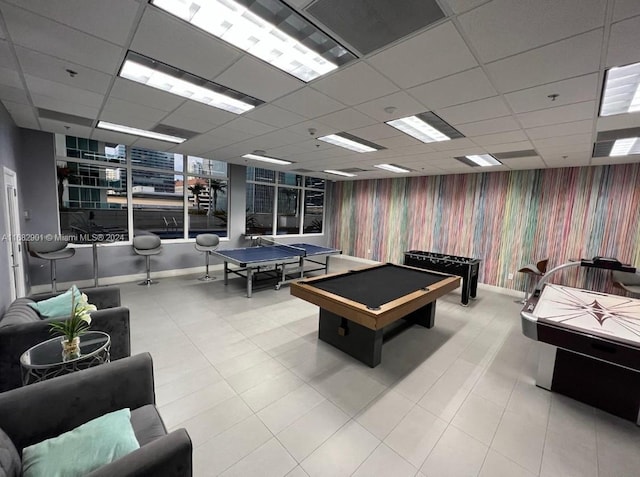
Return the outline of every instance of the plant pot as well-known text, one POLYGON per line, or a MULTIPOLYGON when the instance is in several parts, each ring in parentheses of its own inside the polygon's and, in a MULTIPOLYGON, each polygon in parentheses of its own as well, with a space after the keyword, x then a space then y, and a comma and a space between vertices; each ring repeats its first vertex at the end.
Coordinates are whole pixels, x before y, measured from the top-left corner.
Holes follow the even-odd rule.
POLYGON ((76 335, 71 341, 64 339, 61 341, 62 349, 62 355, 64 361, 78 358, 80 355, 80 337, 76 335))

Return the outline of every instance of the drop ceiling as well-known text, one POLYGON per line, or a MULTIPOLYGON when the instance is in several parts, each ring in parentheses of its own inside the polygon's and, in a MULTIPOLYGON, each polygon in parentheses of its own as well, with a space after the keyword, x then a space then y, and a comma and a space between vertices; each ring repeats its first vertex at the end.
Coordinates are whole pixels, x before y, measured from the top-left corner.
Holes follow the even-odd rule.
MULTIPOLYGON (((390 162, 413 171, 404 175, 434 175, 640 162, 640 156, 592 158, 595 141, 601 132, 640 127, 640 113, 597 117, 606 68, 640 62, 640 2, 636 0, 436 0, 445 17, 419 29, 411 24, 410 33, 365 54, 319 20, 312 12, 322 10, 321 1, 290 0, 288 4, 356 54, 357 59, 307 84, 268 65, 141 0, 0 0, 0 100, 19 127, 207 157, 237 164, 248 164, 242 155, 259 150, 294 164, 272 167, 279 170, 308 170, 310 175, 325 177, 324 169, 360 169, 355 180, 398 176, 372 166, 390 162), (239 116, 116 77, 129 49, 264 101, 260 106, 239 116), (452 141, 425 144, 385 124, 389 120, 431 111, 466 136, 452 141), (98 119, 148 130, 187 130, 194 136, 179 145, 95 129, 98 119), (343 131, 384 147, 381 151, 360 154, 319 141, 315 138, 343 131), (490 153, 505 157, 503 165, 490 168, 469 167, 454 157, 490 153)), ((397 0, 376 0, 376 5, 395 5, 397 0)))

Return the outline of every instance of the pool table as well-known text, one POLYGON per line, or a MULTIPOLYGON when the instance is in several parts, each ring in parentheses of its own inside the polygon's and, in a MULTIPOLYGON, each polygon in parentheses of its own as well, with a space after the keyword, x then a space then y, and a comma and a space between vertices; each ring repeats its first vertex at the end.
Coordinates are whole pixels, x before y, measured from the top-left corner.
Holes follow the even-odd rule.
POLYGON ((460 277, 406 266, 387 263, 330 275, 301 280, 291 285, 291 294, 320 307, 318 338, 374 368, 381 362, 382 346, 385 334, 400 319, 429 328, 433 327, 437 299, 460 286, 460 277))

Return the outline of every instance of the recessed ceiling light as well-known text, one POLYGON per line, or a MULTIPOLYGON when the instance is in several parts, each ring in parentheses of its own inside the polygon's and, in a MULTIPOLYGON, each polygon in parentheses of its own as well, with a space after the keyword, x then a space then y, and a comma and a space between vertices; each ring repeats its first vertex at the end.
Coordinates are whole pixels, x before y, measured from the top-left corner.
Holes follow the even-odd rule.
POLYGON ((408 169, 406 169, 396 165, 392 164, 380 164, 378 165, 374 165, 374 167, 392 172, 397 173, 405 173, 412 172, 408 169))
POLYGON ((321 137, 317 139, 340 147, 341 147, 360 153, 373 152, 383 149, 383 147, 347 133, 342 132, 321 137))
MULTIPOLYGON (((480 154, 478 155, 469 155, 462 157, 472 163, 469 165, 473 165, 483 167, 501 165, 502 163, 489 154, 480 154)), ((456 159, 461 159, 460 157, 456 159)))
POLYGON ((185 138, 177 137, 131 127, 123 125, 120 125, 103 121, 99 121, 96 127, 102 129, 134 135, 179 144, 187 140, 185 138))
POLYGON ((130 51, 127 56, 119 74, 120 77, 182 97, 237 114, 241 114, 264 102, 252 97, 190 74, 186 72, 130 51))
POLYGON ((606 116, 640 111, 640 63, 633 64, 621 67, 614 67, 607 71, 604 91, 601 104, 600 116, 606 116))
POLYGON ((640 138, 635 137, 629 138, 619 139, 614 142, 609 155, 610 157, 625 156, 635 154, 640 154, 640 138))
POLYGON ((241 156, 244 158, 250 159, 258 161, 265 162, 282 165, 288 165, 293 163, 293 162, 285 160, 270 157, 252 153, 241 156))
POLYGON ((330 174, 347 177, 356 177, 356 174, 349 173, 337 170, 324 170, 323 172, 330 174))
POLYGON ((255 0, 250 2, 229 0, 152 0, 152 4, 189 23, 306 82, 310 81, 331 71, 356 57, 282 2, 255 0))
POLYGON ((444 141, 464 137, 461 133, 432 112, 428 112, 385 122, 389 125, 425 143, 444 141))

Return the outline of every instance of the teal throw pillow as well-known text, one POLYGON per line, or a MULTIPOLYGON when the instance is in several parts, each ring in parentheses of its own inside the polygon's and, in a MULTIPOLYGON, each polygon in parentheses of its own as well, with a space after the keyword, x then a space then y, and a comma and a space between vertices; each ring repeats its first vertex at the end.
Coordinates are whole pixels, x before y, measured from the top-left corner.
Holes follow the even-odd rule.
POLYGON ((23 449, 23 477, 80 477, 113 461, 118 459, 139 448, 139 444, 135 436, 130 420, 130 409, 126 408, 103 415, 57 437, 46 440, 23 449))
POLYGON ((76 285, 72 285, 72 287, 64 293, 49 299, 28 304, 33 308, 44 318, 67 318, 71 316, 72 306, 72 296, 76 297, 73 302, 77 303, 83 297, 76 285))

